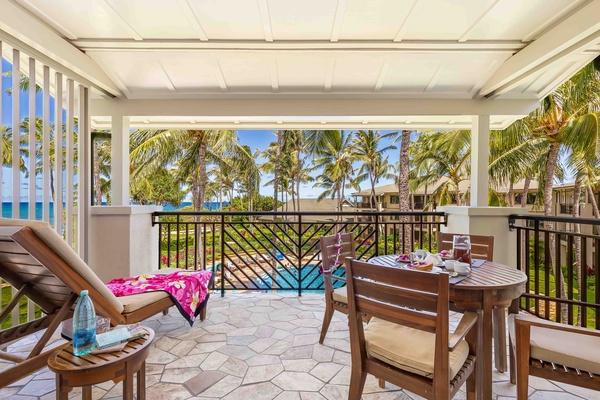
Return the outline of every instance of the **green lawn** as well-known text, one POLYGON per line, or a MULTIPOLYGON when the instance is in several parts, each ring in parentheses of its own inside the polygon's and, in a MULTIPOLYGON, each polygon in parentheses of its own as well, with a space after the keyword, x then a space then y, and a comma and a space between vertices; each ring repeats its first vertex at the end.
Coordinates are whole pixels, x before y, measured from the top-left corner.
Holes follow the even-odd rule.
MULTIPOLYGON (((7 306, 10 301, 12 297, 12 288, 8 285, 3 285, 1 289, 1 302, 0 302, 2 311, 7 306)), ((27 298, 22 298, 19 302, 19 323, 23 323, 27 321, 27 298)), ((12 324, 12 314, 2 322, 0 327, 3 329, 9 328, 12 324)), ((42 316, 38 307, 36 305, 36 317, 42 316)))
MULTIPOLYGON (((549 284, 550 292, 545 294, 546 276, 544 269, 540 269, 538 274, 539 284, 539 294, 551 297, 556 297, 560 294, 556 293, 555 277, 551 274, 549 277, 549 284)), ((595 277, 591 276, 587 278, 586 291, 587 289, 587 302, 591 303, 595 303, 595 277)), ((595 327, 596 315, 595 309, 586 309, 587 319, 587 327, 595 327)), ((532 268, 529 272, 530 279, 529 286, 530 293, 535 293, 535 272, 532 268)), ((523 307, 527 306, 527 308, 533 312, 535 311, 535 300, 531 299, 527 300, 523 299, 521 304, 523 307)), ((574 279, 573 301, 579 299, 578 292, 579 294, 577 280, 574 279)), ((576 320, 577 316, 580 311, 580 307, 573 306, 573 319, 576 320)), ((540 301, 540 314, 543 316, 542 310, 545 305, 545 301, 540 301)), ((566 266, 563 266, 563 273, 566 277, 566 266)), ((550 318, 554 320, 556 318, 550 318)))

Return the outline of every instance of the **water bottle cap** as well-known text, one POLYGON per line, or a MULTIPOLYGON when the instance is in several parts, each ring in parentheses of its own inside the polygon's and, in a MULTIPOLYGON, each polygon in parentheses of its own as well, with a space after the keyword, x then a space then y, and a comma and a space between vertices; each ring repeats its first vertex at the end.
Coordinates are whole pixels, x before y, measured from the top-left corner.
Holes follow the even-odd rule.
POLYGON ((81 296, 88 295, 88 290, 82 290, 80 294, 81 296))

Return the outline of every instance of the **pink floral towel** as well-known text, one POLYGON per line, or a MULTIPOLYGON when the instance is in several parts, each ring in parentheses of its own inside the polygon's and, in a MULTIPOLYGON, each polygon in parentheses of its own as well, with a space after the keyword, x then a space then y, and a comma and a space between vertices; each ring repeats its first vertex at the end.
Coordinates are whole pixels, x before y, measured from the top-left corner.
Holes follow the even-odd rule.
POLYGON ((192 272, 178 271, 165 275, 161 274, 141 275, 136 277, 120 278, 113 279, 106 285, 112 292, 117 297, 162 290, 167 292, 171 297, 184 318, 192 325, 196 317, 203 308, 198 306, 207 298, 208 292, 208 284, 212 275, 211 271, 202 270, 192 272))

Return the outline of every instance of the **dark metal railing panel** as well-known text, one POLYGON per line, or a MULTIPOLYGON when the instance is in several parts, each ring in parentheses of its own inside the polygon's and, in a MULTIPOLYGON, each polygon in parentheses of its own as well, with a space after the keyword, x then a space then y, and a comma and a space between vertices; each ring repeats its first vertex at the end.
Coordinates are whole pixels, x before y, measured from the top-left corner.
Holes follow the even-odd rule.
POLYGON ((216 272, 215 288, 223 292, 233 290, 275 290, 296 291, 300 295, 302 291, 323 290, 324 286, 319 270, 321 263, 319 237, 340 232, 350 232, 354 234, 357 257, 364 259, 383 254, 403 253, 420 248, 435 250, 437 245, 435 236, 441 225, 447 224, 445 213, 357 212, 327 213, 315 212, 157 212, 153 214, 153 225, 158 225, 159 237, 159 268, 211 269, 216 272), (406 248, 404 234, 409 236, 410 248, 406 248))
POLYGON ((600 220, 594 219, 531 215, 510 215, 509 220, 509 229, 516 229, 517 245, 517 267, 528 275, 528 281, 525 292, 521 298, 521 308, 542 318, 568 324, 600 329, 600 274, 598 270, 600 266, 600 220))

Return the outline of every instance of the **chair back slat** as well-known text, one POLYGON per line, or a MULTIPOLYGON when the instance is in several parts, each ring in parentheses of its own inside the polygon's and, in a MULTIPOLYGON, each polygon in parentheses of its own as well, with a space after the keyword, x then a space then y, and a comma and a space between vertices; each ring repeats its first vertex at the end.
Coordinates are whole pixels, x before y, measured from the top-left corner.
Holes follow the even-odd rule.
POLYGON ((436 333, 437 317, 435 314, 428 314, 420 311, 402 307, 393 304, 376 301, 365 297, 357 296, 355 299, 356 308, 357 312, 386 320, 400 325, 407 326, 427 332, 436 333))
POLYGON ((409 289, 395 287, 365 280, 359 285, 355 287, 355 294, 359 296, 370 298, 381 302, 390 303, 400 302, 407 307, 418 309, 431 312, 436 312, 437 302, 437 297, 435 294, 409 289))
POLYGON ((348 289, 349 305, 353 299, 356 312, 374 316, 396 323, 413 327, 434 333, 439 322, 438 313, 448 313, 449 294, 448 292, 449 278, 447 274, 436 274, 418 271, 405 270, 393 267, 370 264, 356 260, 346 259, 346 266, 348 273, 349 291, 348 289))
POLYGON ((473 258, 483 259, 489 261, 493 261, 494 245, 494 236, 472 235, 467 234, 447 233, 438 232, 438 251, 452 251, 453 247, 453 239, 455 235, 466 236, 470 236, 471 246, 471 254, 473 258))
POLYGON ((406 270, 389 266, 378 265, 362 262, 355 262, 352 264, 355 277, 368 280, 382 282, 380 278, 385 275, 385 284, 402 288, 409 288, 413 290, 429 293, 438 293, 438 284, 437 275, 418 271, 406 270), (408 281, 411 285, 406 285, 408 281))
MULTIPOLYGON (((320 238, 321 247, 322 265, 324 270, 329 270, 333 265, 337 256, 337 250, 336 246, 338 241, 337 235, 332 235, 330 236, 324 236, 320 238)), ((354 238, 352 233, 343 233, 341 236, 341 245, 339 261, 343 266, 343 262, 346 257, 355 258, 355 247, 354 238)))

